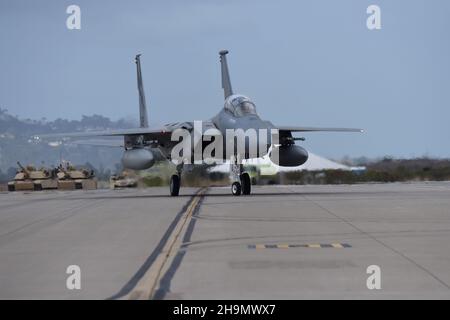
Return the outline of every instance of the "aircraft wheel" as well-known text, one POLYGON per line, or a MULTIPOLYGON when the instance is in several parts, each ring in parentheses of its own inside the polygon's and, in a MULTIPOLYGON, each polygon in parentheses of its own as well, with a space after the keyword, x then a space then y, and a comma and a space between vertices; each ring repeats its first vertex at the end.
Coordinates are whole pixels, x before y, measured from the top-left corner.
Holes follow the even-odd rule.
POLYGON ((15 186, 13 185, 8 185, 8 191, 12 192, 15 191, 15 186))
POLYGON ((242 188, 240 183, 238 182, 234 182, 231 187, 232 194, 235 196, 237 196, 241 195, 242 188))
POLYGON ((42 185, 40 184, 35 184, 34 187, 34 191, 41 191, 42 189, 42 185))
POLYGON ((250 177, 248 173, 243 173, 241 176, 242 189, 242 193, 245 195, 250 195, 251 191, 251 182, 250 177))
POLYGON ((173 196, 177 196, 179 195, 180 183, 180 177, 177 175, 172 175, 171 179, 170 180, 170 195, 173 196))

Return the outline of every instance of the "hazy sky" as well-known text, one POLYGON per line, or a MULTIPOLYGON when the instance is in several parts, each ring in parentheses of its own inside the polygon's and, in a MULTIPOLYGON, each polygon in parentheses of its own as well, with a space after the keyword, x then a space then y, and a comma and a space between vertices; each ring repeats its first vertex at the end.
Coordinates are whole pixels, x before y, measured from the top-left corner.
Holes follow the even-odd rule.
POLYGON ((324 133, 306 133, 305 148, 325 156, 420 156, 425 154, 450 157, 450 0, 394 0, 264 1, 260 0, 100 1, 63 0, 45 1, 0 0, 0 106, 23 118, 67 118, 78 119, 83 115, 100 114, 116 119, 122 117, 137 117, 138 109, 134 55, 142 52, 142 66, 150 120, 153 125, 178 120, 197 120, 210 118, 223 106, 218 51, 224 48, 231 50, 228 58, 234 91, 248 95, 254 100, 261 118, 283 125, 362 127, 366 134, 324 133), (66 9, 71 3, 81 6, 81 30, 67 30, 66 25, 66 9), (367 8, 370 4, 380 5, 382 30, 369 31, 366 26, 367 8))

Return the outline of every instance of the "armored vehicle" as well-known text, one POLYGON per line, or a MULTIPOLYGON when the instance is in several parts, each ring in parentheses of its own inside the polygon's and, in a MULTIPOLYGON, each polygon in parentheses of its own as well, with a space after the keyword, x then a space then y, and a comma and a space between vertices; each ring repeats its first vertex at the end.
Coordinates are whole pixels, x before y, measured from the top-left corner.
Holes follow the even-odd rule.
POLYGON ((84 189, 88 190, 97 189, 97 181, 94 174, 93 170, 81 169, 76 169, 75 167, 68 165, 65 167, 61 164, 58 168, 57 178, 58 176, 58 189, 65 190, 84 189))
POLYGON ((56 171, 43 168, 41 168, 38 170, 32 166, 23 167, 20 163, 21 162, 17 162, 19 168, 13 180, 8 183, 8 190, 13 191, 32 190, 37 191, 45 189, 57 189, 56 171))
POLYGON ((133 188, 137 187, 138 183, 138 178, 131 175, 126 171, 125 171, 121 173, 116 175, 112 175, 110 178, 110 187, 111 189, 122 188, 133 188))

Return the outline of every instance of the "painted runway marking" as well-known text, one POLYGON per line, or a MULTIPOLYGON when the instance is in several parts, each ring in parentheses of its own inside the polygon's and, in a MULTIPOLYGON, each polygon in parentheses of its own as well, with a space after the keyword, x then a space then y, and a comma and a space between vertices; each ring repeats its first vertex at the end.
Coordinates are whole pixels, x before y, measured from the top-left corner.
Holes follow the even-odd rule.
POLYGON ((279 249, 300 248, 334 248, 336 249, 349 248, 353 247, 349 244, 345 243, 333 243, 329 244, 254 244, 248 245, 248 249, 279 249))
POLYGON ((184 234, 194 212, 198 205, 200 200, 206 191, 206 188, 203 188, 193 197, 191 201, 180 220, 179 220, 169 236, 162 250, 153 263, 143 276, 131 293, 127 297, 128 300, 135 300, 152 299, 155 292, 158 288, 162 277, 165 273, 164 271, 170 263, 170 261, 174 258, 180 247, 181 243, 181 235, 184 234))

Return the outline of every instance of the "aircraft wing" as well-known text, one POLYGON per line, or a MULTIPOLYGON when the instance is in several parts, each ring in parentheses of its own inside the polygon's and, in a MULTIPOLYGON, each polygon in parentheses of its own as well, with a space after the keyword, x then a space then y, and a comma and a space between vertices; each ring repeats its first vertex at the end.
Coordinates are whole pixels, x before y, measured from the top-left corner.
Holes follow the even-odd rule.
POLYGON ((159 128, 143 128, 121 129, 113 130, 95 131, 81 132, 61 133, 49 134, 36 135, 34 136, 43 139, 54 138, 81 138, 88 137, 111 136, 124 136, 143 135, 152 137, 154 136, 155 138, 162 135, 170 134, 172 130, 166 127, 159 128))
POLYGON ((110 147, 119 147, 123 148, 124 147, 124 143, 123 139, 119 140, 115 139, 114 140, 108 139, 90 139, 86 140, 79 140, 71 141, 70 144, 79 145, 89 146, 110 147))
POLYGON ((363 132, 363 129, 355 128, 340 128, 320 127, 310 127, 290 126, 279 126, 276 128, 280 131, 301 132, 363 132))

